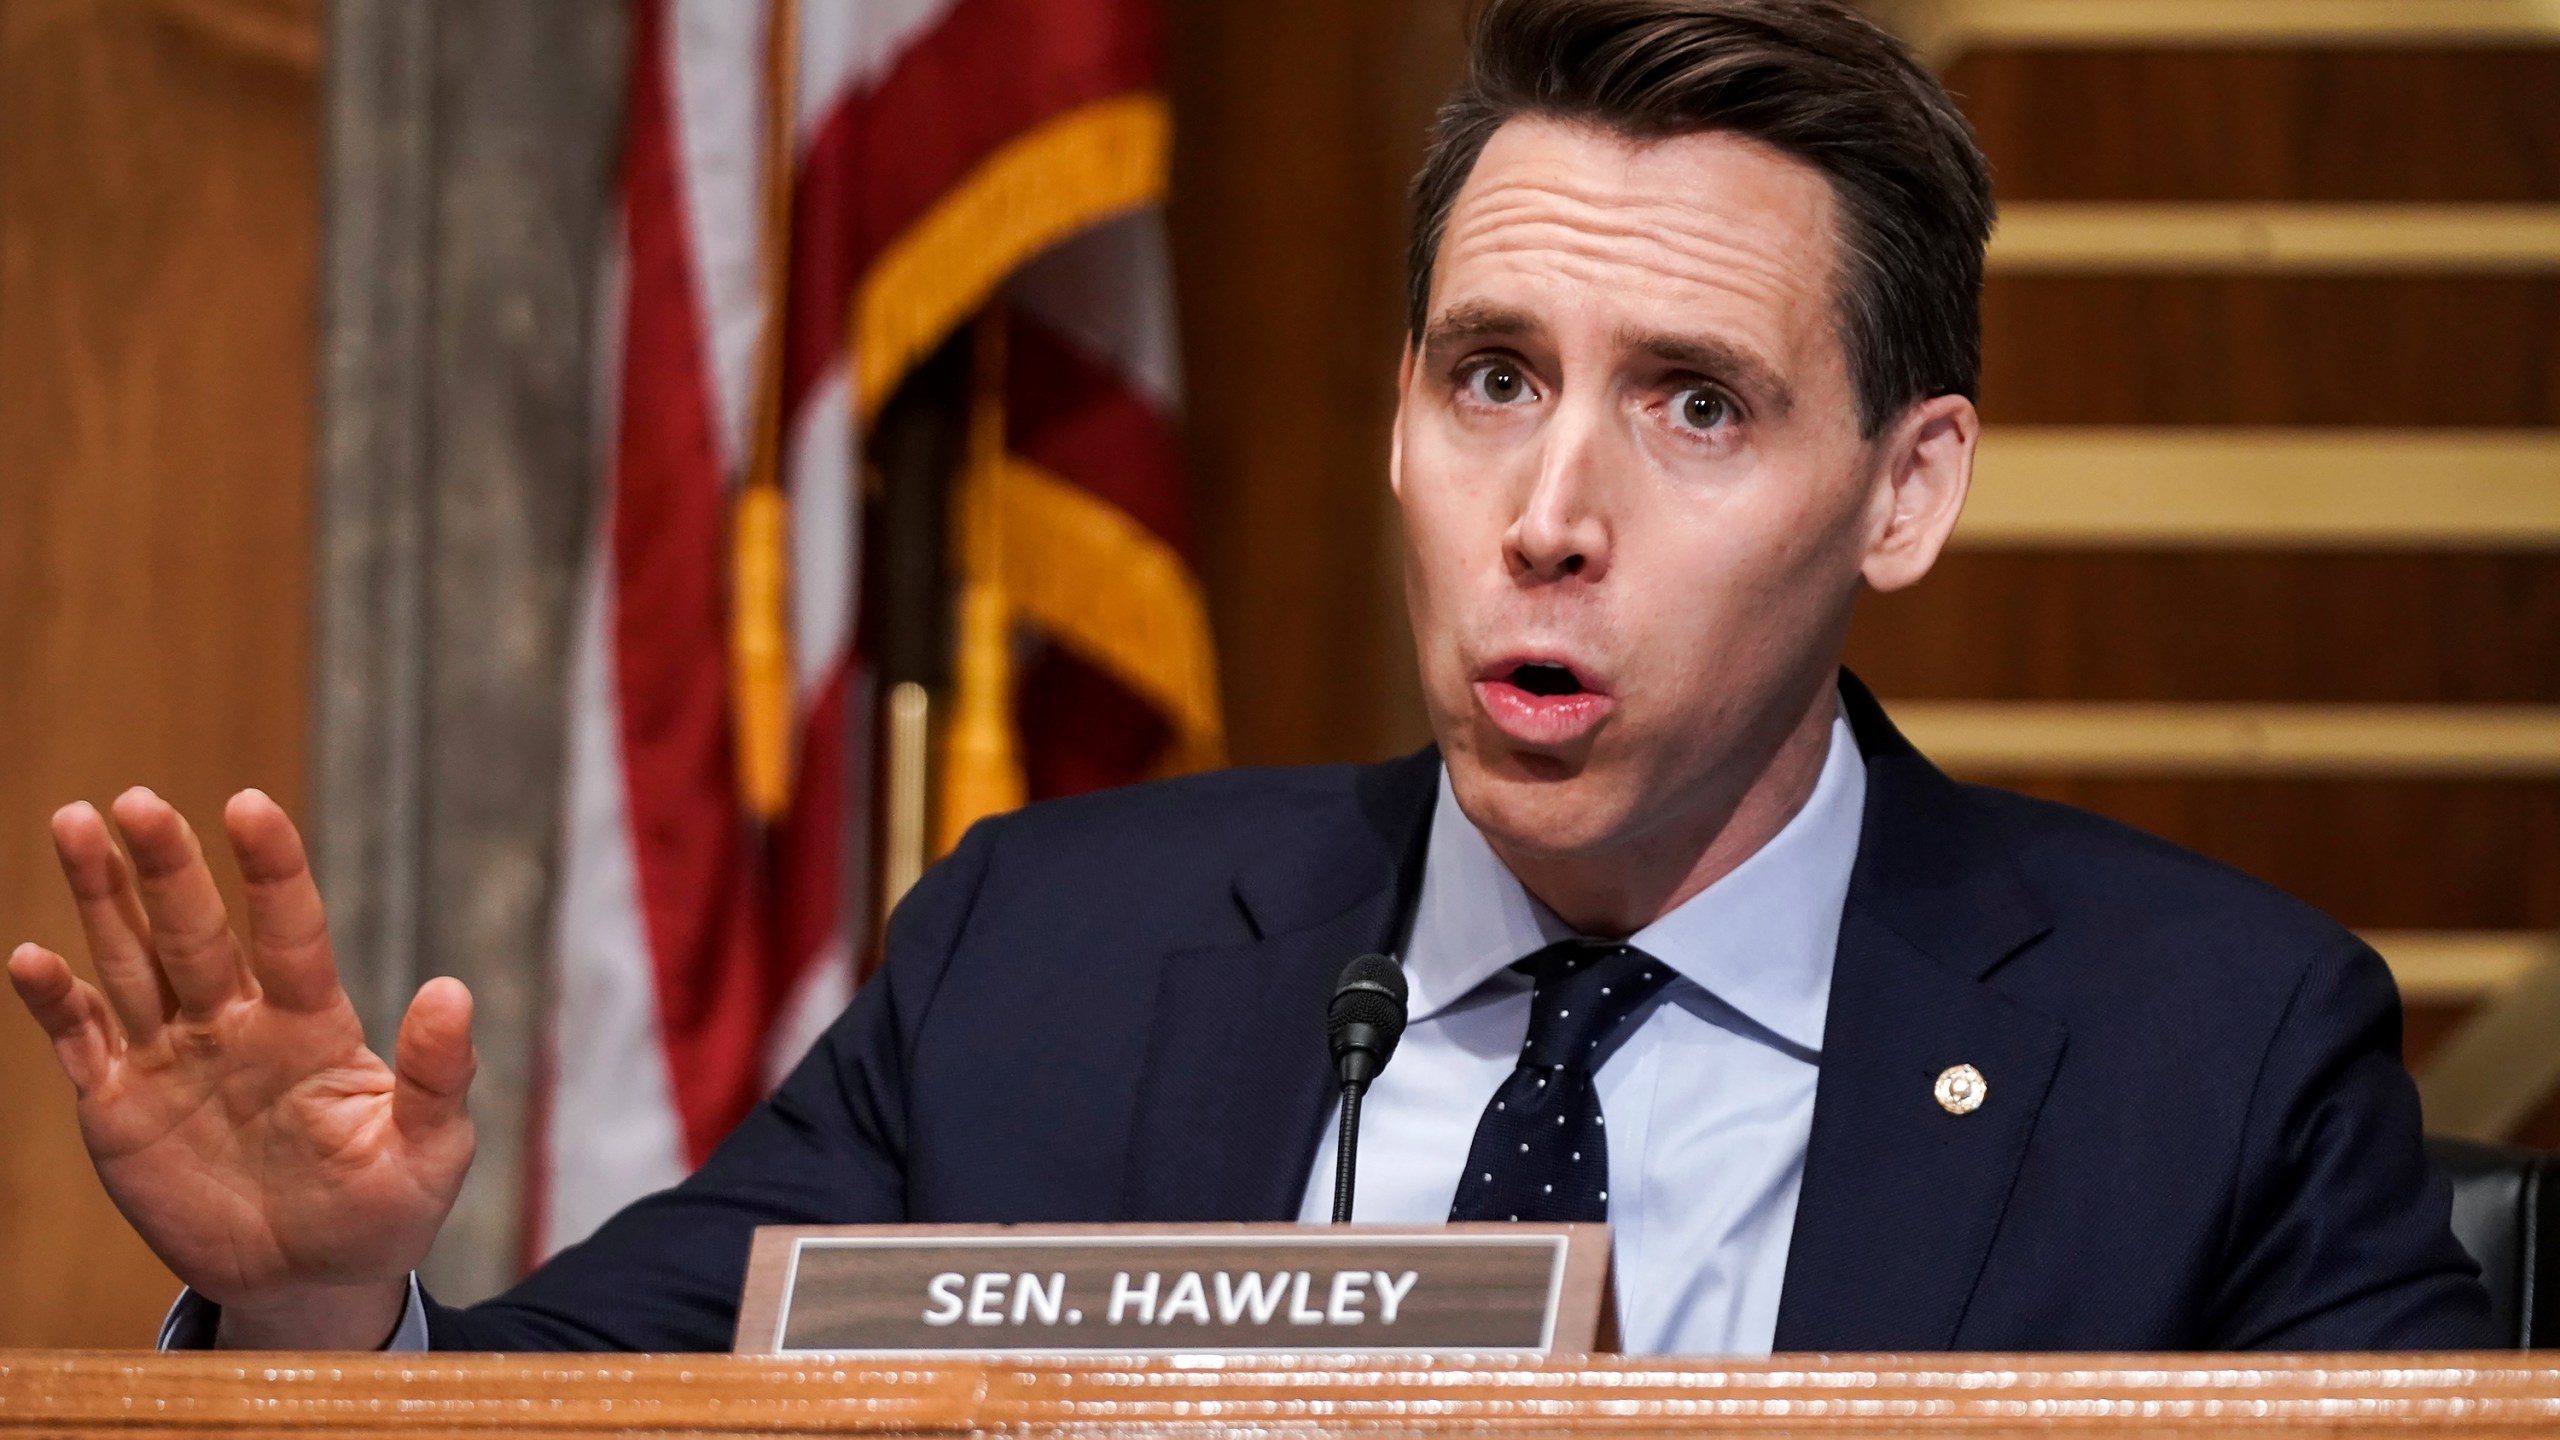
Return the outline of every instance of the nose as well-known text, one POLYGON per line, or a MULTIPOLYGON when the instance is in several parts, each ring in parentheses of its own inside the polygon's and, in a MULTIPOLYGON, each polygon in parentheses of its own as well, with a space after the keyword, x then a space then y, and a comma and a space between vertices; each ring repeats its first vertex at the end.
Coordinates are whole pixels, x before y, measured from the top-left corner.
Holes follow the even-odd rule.
POLYGON ((1570 579, 1596 583, 1608 572, 1612 534, 1605 510, 1606 430, 1601 418, 1568 401, 1560 402, 1542 433, 1538 469, 1503 540, 1513 577, 1526 582, 1553 582, 1570 579))

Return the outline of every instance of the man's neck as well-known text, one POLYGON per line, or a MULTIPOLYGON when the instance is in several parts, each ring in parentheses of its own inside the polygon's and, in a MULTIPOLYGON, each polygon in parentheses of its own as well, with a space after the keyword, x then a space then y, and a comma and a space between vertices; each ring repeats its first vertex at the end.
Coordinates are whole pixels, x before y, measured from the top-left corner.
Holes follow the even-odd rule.
POLYGON ((1605 852, 1565 856, 1521 852, 1488 835, 1497 856, 1530 893, 1580 934, 1620 939, 1650 925, 1736 869, 1775 838, 1806 804, 1826 763, 1838 703, 1836 692, 1826 684, 1747 782, 1634 840, 1605 852))

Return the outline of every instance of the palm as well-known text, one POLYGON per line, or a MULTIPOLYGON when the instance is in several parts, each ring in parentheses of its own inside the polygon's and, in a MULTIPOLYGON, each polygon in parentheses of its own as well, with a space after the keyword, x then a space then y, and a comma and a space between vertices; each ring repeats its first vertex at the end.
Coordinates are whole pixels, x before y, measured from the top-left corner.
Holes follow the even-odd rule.
POLYGON ((401 1033, 402 1075, 371 1052, 335 972, 317 899, 291 825, 261 796, 234 801, 231 831, 249 883, 248 945, 235 943, 192 835, 156 798, 128 795, 116 807, 135 859, 127 867, 85 806, 57 818, 57 839, 100 975, 95 989, 73 979, 57 955, 24 946, 10 970, 78 1089, 82 1134, 108 1192, 156 1252, 192 1287, 218 1303, 244 1302, 300 1290, 394 1281, 419 1261, 451 1204, 471 1157, 472 1132, 459 1102, 468 1077, 467 997, 449 980, 423 991, 401 1033))
POLYGON ((412 1154, 391 1123, 393 1072, 366 1048, 352 1009, 343 1004, 321 1015, 294 1015, 253 1001, 181 1038, 168 1029, 152 1043, 130 1049, 80 1103, 82 1130, 105 1186, 127 1214, 164 1216, 149 1237, 170 1266, 217 1302, 281 1282, 396 1276, 415 1266, 450 1200, 468 1152, 450 1159, 412 1154))

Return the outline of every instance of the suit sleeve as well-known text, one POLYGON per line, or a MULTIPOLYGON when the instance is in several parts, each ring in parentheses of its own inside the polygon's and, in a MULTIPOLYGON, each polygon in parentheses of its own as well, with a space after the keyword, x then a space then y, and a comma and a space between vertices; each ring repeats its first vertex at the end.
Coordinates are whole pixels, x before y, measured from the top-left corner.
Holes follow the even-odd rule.
POLYGON ((2485 1291, 2451 1231, 2451 1189, 2425 1156, 2418 1096, 2400 1055, 2401 1015, 2396 987, 2378 954, 2351 940, 2307 966, 2262 1062, 2244 1137, 2239 1186, 2210 1344, 2231 1350, 2354 1351, 2497 1348, 2485 1291))
POLYGON ((884 964, 770 1099, 756 1108, 692 1178, 628 1206, 584 1242, 560 1253, 508 1293, 464 1310, 427 1302, 432 1347, 449 1350, 708 1352, 729 1350, 753 1231, 768 1224, 896 1223, 906 1218, 907 1062, 925 1013, 978 896, 999 821, 975 826, 954 854, 925 875, 891 919, 884 964))

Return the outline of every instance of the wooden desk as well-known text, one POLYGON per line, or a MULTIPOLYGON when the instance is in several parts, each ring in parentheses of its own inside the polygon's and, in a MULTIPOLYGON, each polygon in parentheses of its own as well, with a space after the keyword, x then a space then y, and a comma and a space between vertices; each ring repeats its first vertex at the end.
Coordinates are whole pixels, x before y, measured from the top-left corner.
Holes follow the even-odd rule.
POLYGON ((1588 1433, 1627 1437, 1713 1432, 1726 1435, 2198 1436, 2237 1433, 2321 1437, 2560 1436, 2560 1356, 2510 1352, 2457 1356, 2123 1356, 1801 1357, 1741 1365, 1607 1357, 1561 1360, 1326 1360, 1321 1357, 823 1364, 726 1357, 158 1355, 126 1352, 0 1352, 0 1437, 291 1437, 394 1434, 422 1439, 524 1435, 756 1436, 835 1432, 936 1436, 1028 1434, 1120 1440, 1225 1435, 1537 1436, 1588 1433))

